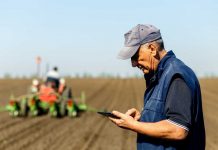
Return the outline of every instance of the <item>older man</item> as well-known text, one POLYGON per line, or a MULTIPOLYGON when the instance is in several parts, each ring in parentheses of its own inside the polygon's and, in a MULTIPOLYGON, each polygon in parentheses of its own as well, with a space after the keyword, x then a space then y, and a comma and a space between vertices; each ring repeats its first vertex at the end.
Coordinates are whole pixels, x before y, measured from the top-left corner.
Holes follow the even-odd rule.
POLYGON ((139 24, 125 34, 125 46, 119 53, 118 57, 122 59, 131 59, 132 65, 134 67, 138 67, 144 74, 146 82, 146 90, 144 96, 144 107, 141 113, 135 108, 130 109, 124 114, 114 110, 112 113, 121 119, 110 118, 114 123, 120 127, 134 131, 138 133, 137 142, 137 149, 140 150, 205 150, 205 134, 200 87, 198 80, 193 71, 181 61, 177 59, 173 51, 165 51, 163 41, 161 35, 160 30, 152 25, 145 25, 139 24))

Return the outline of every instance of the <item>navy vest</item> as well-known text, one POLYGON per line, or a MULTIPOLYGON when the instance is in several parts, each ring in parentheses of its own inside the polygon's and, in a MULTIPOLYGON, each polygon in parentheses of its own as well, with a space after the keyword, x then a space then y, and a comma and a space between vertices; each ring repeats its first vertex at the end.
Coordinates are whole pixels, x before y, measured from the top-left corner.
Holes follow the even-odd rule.
POLYGON ((165 108, 165 102, 167 94, 171 81, 174 76, 179 74, 184 80, 190 89, 192 94, 192 101, 193 105, 192 110, 192 122, 190 130, 189 128, 189 133, 186 139, 182 141, 170 141, 152 138, 142 134, 138 134, 137 141, 137 150, 177 150, 183 147, 183 150, 205 150, 205 133, 203 117, 202 107, 200 86, 198 80, 193 71, 182 62, 178 59, 176 57, 172 51, 169 51, 160 62, 156 73, 151 80, 150 86, 146 89, 144 97, 144 107, 141 113, 140 122, 156 122, 167 119, 164 112, 165 108))

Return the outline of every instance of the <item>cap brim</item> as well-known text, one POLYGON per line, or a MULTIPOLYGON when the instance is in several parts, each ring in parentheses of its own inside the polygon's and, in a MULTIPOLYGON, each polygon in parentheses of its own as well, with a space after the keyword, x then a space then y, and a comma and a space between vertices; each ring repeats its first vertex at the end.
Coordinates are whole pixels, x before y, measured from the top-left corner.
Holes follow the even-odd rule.
POLYGON ((136 46, 130 47, 123 47, 120 51, 117 57, 119 59, 123 59, 123 60, 131 58, 137 51, 139 49, 140 45, 136 46))

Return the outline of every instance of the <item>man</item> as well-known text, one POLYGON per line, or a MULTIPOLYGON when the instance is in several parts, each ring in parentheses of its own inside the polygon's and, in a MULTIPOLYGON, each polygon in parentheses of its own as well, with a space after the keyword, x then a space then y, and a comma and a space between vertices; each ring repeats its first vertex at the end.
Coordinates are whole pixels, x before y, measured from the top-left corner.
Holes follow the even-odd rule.
POLYGON ((134 131, 138 133, 137 142, 137 149, 140 150, 205 150, 205 132, 202 108, 201 93, 199 83, 193 71, 177 58, 172 51, 167 52, 164 48, 163 41, 161 35, 160 30, 152 25, 143 25, 139 24, 125 34, 125 46, 119 53, 118 58, 125 59, 131 58, 132 66, 137 67, 144 73, 144 77, 146 81, 146 90, 144 96, 144 107, 141 113, 135 108, 130 109, 124 114, 117 111, 111 112, 115 115, 121 119, 110 118, 110 120, 120 127, 134 131))
POLYGON ((52 71, 51 69, 47 74, 46 77, 46 83, 49 84, 47 83, 52 83, 53 84, 52 87, 54 87, 56 89, 60 88, 59 87, 59 82, 60 76, 58 70, 57 66, 56 68, 55 66, 52 71))

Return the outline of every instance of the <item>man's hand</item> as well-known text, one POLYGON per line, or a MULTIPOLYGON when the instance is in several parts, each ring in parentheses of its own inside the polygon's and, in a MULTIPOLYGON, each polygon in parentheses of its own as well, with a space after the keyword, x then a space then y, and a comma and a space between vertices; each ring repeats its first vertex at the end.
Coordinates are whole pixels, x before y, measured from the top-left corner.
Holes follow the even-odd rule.
POLYGON ((171 123, 167 120, 163 120, 156 122, 140 122, 136 120, 140 117, 140 113, 134 108, 129 110, 124 114, 123 113, 116 111, 111 112, 116 116, 120 118, 121 119, 116 119, 109 117, 110 120, 118 126, 122 128, 127 129, 152 137, 165 139, 174 140, 182 140, 186 138, 188 134, 188 131, 176 125, 171 123))
POLYGON ((137 122, 131 115, 125 114, 122 113, 117 111, 113 111, 112 113, 116 116, 120 118, 121 119, 116 119, 109 117, 110 120, 118 126, 122 128, 128 129, 130 130, 134 129, 134 125, 136 121, 137 122))
POLYGON ((131 109, 129 109, 125 114, 133 117, 134 119, 134 120, 138 121, 140 119, 141 115, 140 113, 137 109, 133 108, 131 109))

